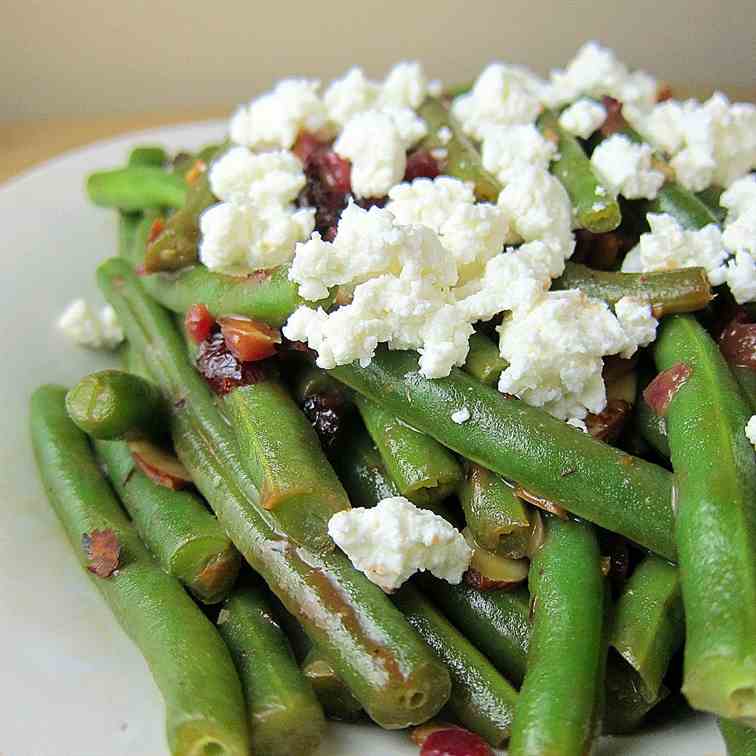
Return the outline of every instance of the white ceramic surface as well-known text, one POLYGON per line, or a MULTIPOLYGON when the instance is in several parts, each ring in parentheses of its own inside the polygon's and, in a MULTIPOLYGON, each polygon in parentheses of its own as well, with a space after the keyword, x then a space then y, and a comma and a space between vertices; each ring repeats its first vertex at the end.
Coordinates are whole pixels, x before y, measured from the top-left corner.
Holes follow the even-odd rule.
MULTIPOLYGON (((64 155, 0 187, 2 351, 0 355, 0 669, 0 756, 162 756, 167 753, 163 732, 163 704, 141 656, 115 622, 98 593, 78 565, 37 481, 27 430, 27 399, 36 385, 45 382, 73 383, 82 375, 107 364, 107 358, 63 343, 54 326, 54 319, 71 298, 83 295, 100 304, 93 273, 96 263, 115 252, 116 230, 113 214, 89 206, 82 188, 86 173, 122 163, 132 145, 152 140, 174 148, 193 148, 221 136, 223 124, 203 123, 134 134, 64 155)), ((604 739, 600 756, 722 756, 725 750, 711 718, 695 716, 639 737, 604 739)), ((333 726, 318 756, 417 756, 417 751, 403 733, 385 733, 369 726, 333 726)))

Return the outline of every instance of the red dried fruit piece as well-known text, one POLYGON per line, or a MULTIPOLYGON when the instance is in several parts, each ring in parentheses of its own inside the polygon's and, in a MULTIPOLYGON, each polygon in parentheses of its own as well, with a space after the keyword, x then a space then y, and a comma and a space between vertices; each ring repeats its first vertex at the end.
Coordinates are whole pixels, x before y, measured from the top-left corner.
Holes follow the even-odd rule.
POLYGON ((422 746, 419 756, 493 756, 493 752, 487 742, 478 735, 460 728, 451 728, 443 730, 437 730, 428 736, 422 746))
POLYGON ((307 164, 310 160, 314 153, 323 148, 325 143, 312 133, 303 131, 299 134, 293 147, 292 151, 300 160, 303 164, 307 164))
POLYGON ((198 369, 215 393, 222 396, 241 386, 255 384, 265 377, 265 370, 256 363, 247 363, 241 362, 229 351, 221 331, 216 331, 200 344, 196 360, 196 364, 198 369))
POLYGON ((692 372, 691 368, 684 363, 678 363, 659 374, 651 381, 643 392, 644 399, 657 416, 664 416, 671 401, 682 386, 686 383, 692 372))
POLYGON ((413 728, 409 734, 410 739, 419 747, 422 747, 428 737, 434 732, 449 729, 460 729, 459 726, 440 720, 433 719, 413 728))
POLYGON ((148 233, 147 243, 153 243, 160 234, 164 230, 165 224, 165 219, 161 217, 157 217, 153 222, 148 233))
POLYGON ((231 317, 220 318, 219 323, 224 340, 229 351, 241 362, 255 362, 271 356, 276 353, 276 346, 281 343, 281 336, 279 331, 263 322, 241 317, 231 317))
POLYGON ((720 350, 729 364, 740 367, 745 367, 756 370, 756 324, 745 322, 745 314, 739 314, 725 327, 719 339, 720 350))
POLYGON ((185 173, 185 181, 190 185, 194 184, 207 169, 206 163, 202 160, 198 158, 193 164, 191 168, 185 173))
POLYGON ((411 181, 417 178, 425 177, 433 179, 442 173, 438 162, 428 150, 420 149, 408 155, 405 170, 404 181, 411 181))
POLYGON ((601 413, 588 415, 585 420, 588 431, 594 438, 610 444, 619 438, 630 415, 631 407, 627 401, 620 399, 609 399, 605 408, 601 413))
POLYGON ((185 329, 192 340, 196 343, 200 343, 206 339, 212 331, 216 322, 204 304, 193 304, 187 311, 185 317, 185 329))
POLYGON ((89 533, 83 533, 82 538, 82 547, 89 562, 87 569, 101 578, 109 578, 118 568, 120 564, 120 558, 121 546, 116 535, 112 529, 99 530, 95 529, 89 533))
POLYGON ((316 154, 312 159, 317 163, 321 179, 329 191, 336 194, 345 194, 351 192, 351 166, 350 162, 342 158, 331 150, 325 150, 316 154))
POLYGON ((606 118, 599 130, 602 135, 606 137, 623 130, 628 126, 627 122, 622 114, 622 104, 619 100, 605 95, 602 99, 602 103, 606 110, 607 114, 606 118))
POLYGON ((465 583, 474 589, 483 592, 495 590, 511 590, 522 584, 522 581, 514 582, 493 580, 483 575, 477 570, 469 567, 462 577, 465 583))

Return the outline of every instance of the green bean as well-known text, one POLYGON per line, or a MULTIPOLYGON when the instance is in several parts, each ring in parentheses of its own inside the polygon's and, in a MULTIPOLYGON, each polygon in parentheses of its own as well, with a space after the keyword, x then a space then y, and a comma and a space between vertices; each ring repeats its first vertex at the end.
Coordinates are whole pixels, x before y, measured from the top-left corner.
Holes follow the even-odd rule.
POLYGON ((366 430, 359 422, 354 421, 347 428, 342 437, 342 441, 333 459, 334 466, 347 493, 352 506, 366 508, 374 506, 383 499, 400 495, 398 488, 388 474, 380 454, 366 430))
POLYGON ((294 544, 277 530, 267 511, 259 506, 259 493, 244 468, 229 428, 221 419, 209 389, 191 365, 185 347, 168 314, 145 294, 130 266, 117 259, 102 264, 98 271, 98 283, 117 312, 130 344, 143 353, 153 377, 172 404, 172 433, 177 453, 237 548, 288 610, 301 623, 312 642, 320 648, 337 673, 375 721, 387 728, 403 727, 424 721, 437 712, 448 698, 450 683, 447 673, 383 593, 363 575, 354 570, 343 555, 334 551, 322 556, 294 544))
POLYGON ((726 717, 756 720, 756 558, 756 456, 743 430, 751 413, 715 342, 691 316, 677 315, 663 321, 653 350, 657 369, 664 371, 674 367, 682 382, 671 390, 666 415, 672 464, 675 472, 676 514, 675 523, 686 624, 683 691, 691 705, 726 717))
POLYGON ((595 233, 602 233, 614 230, 621 223, 621 214, 619 204, 609 189, 604 186, 594 170, 580 143, 575 137, 560 126, 558 116, 550 110, 544 110, 538 120, 539 128, 546 137, 556 141, 558 152, 550 167, 552 172, 560 181, 569 195, 579 226, 595 233))
POLYGON ((316 396, 329 396, 339 403, 345 405, 350 402, 350 397, 342 385, 330 376, 323 369, 319 368, 306 359, 294 362, 291 379, 291 387, 295 401, 301 406, 309 399, 316 396))
POLYGON ((310 686, 298 667, 285 636, 272 614, 271 609, 260 586, 249 582, 232 593, 219 614, 217 622, 219 631, 228 646, 241 678, 247 704, 248 717, 251 727, 252 753, 272 756, 309 755, 317 749, 325 730, 323 711, 310 686))
POLYGON ((678 184, 673 182, 668 182, 663 185, 655 199, 643 203, 644 213, 665 213, 674 217, 683 228, 694 229, 699 229, 711 223, 718 224, 718 218, 696 195, 678 184))
POLYGON ((756 413, 756 372, 753 368, 739 365, 730 364, 730 369, 737 381, 743 395, 747 400, 751 408, 752 412, 756 413))
POLYGON ((588 525, 549 517, 545 523, 546 533, 544 543, 534 556, 529 576, 529 585, 533 600, 533 617, 527 668, 515 711, 509 750, 510 756, 529 754, 544 756, 581 756, 589 751, 597 728, 599 695, 604 672, 606 649, 603 639, 604 589, 598 544, 594 531, 588 525))
POLYGON ((455 626, 463 629, 466 637, 487 656, 497 669, 516 685, 520 684, 525 675, 530 629, 528 592, 524 588, 511 591, 480 591, 465 584, 454 585, 422 575, 418 579, 424 591, 428 594, 455 626))
POLYGON ((473 89, 474 82, 469 81, 445 86, 443 92, 443 97, 447 99, 453 99, 459 96, 467 93, 473 89))
POLYGON ((356 395, 355 402, 366 427, 380 453, 389 476, 396 485, 401 495, 411 499, 419 504, 443 501, 462 480, 462 470, 454 457, 435 440, 414 430, 398 420, 378 404, 356 395))
POLYGON ((670 660, 683 643, 684 620, 678 572, 671 564, 654 556, 647 556, 635 570, 625 586, 615 608, 609 643, 638 673, 645 690, 645 697, 650 700, 658 695, 670 660))
POLYGON ((500 375, 508 366, 507 361, 501 357, 497 346, 489 337, 482 333, 476 332, 469 338, 469 351, 463 369, 482 383, 491 386, 496 386, 500 375))
POLYGON ((459 500, 465 515, 466 523, 476 541, 484 548, 514 558, 521 558, 526 555, 530 536, 531 525, 527 506, 515 495, 514 488, 500 477, 477 464, 468 462, 465 466, 465 479, 458 490, 459 500))
POLYGON ((142 221, 143 216, 141 212, 127 213, 121 212, 118 217, 118 242, 117 246, 119 255, 128 259, 132 256, 138 230, 142 221))
POLYGON ((118 441, 96 441, 95 446, 98 457, 104 461, 112 484, 128 512, 142 540, 166 572, 178 578, 204 603, 212 604, 222 600, 234 584, 240 565, 240 556, 218 522, 195 495, 186 491, 172 490, 154 483, 136 467, 127 443, 118 441))
POLYGON ((651 710, 669 695, 668 689, 662 685, 656 696, 649 698, 637 672, 620 657, 614 650, 610 648, 610 655, 607 662, 605 703, 602 733, 612 735, 621 735, 630 733, 638 729, 643 720, 651 710))
POLYGON ((353 365, 334 368, 330 374, 422 432, 430 436, 462 456, 522 485, 531 493, 549 499, 577 515, 622 535, 667 558, 674 559, 676 551, 672 535, 673 517, 671 505, 672 477, 667 471, 582 434, 543 411, 516 400, 510 400, 455 368, 449 377, 431 380, 423 378, 418 372, 416 355, 409 352, 379 350, 369 366, 364 368, 353 365), (468 407, 470 418, 463 426, 454 422, 450 416, 462 406, 468 407))
POLYGON ((636 403, 634 418, 635 423, 643 439, 654 449, 665 458, 669 459, 670 453, 667 429, 667 425, 665 417, 656 414, 641 396, 636 403))
POLYGON ((362 717, 363 711, 361 705, 336 674, 333 668, 318 649, 312 647, 303 660, 301 668, 303 674, 310 684, 322 706, 329 718, 350 722, 355 721, 362 717))
POLYGON ((93 173, 87 178, 86 189, 90 200, 95 204, 102 207, 114 207, 127 212, 131 212, 157 206, 179 208, 184 205, 187 194, 186 183, 182 177, 174 176, 155 166, 142 164, 114 170, 93 173))
POLYGON ((154 384, 130 373, 118 370, 108 369, 87 375, 66 395, 66 405, 69 415, 78 427, 94 438, 103 439, 129 439, 145 436, 158 436, 166 432, 168 425, 168 412, 161 394, 154 384))
POLYGON ((442 161, 444 173, 455 178, 473 183, 477 200, 495 203, 502 188, 497 179, 483 168, 480 156, 472 143, 464 134, 444 104, 439 99, 429 98, 419 107, 418 114, 427 124, 428 134, 420 144, 420 148, 432 151, 443 150, 446 156, 442 161), (437 133, 444 128, 449 129, 452 137, 447 140, 442 140, 437 133))
POLYGON ((44 385, 35 391, 31 400, 31 430, 35 456, 46 492, 82 565, 87 567, 87 556, 82 548, 82 537, 98 531, 111 531, 116 537, 121 550, 118 568, 109 578, 92 578, 122 626, 144 655, 166 703, 166 727, 170 750, 176 756, 195 756, 199 754, 246 756, 249 752, 249 741, 241 687, 228 651, 212 625, 185 592, 178 581, 164 572, 151 558, 116 500, 95 461, 84 434, 72 423, 65 410, 65 388, 44 385))
POLYGON ((128 159, 128 166, 143 165, 161 167, 165 165, 169 159, 168 155, 164 148, 159 146, 139 146, 131 150, 128 159))
POLYGON ((332 549, 333 543, 328 534, 328 521, 336 512, 351 508, 347 495, 324 454, 315 430, 288 393, 277 380, 263 379, 251 385, 235 388, 220 400, 223 412, 228 419, 245 465, 260 494, 260 505, 273 514, 282 530, 298 542, 320 552, 332 549))
POLYGON ((697 198, 705 205, 716 218, 718 223, 722 224, 724 222, 727 212, 720 204, 720 198, 724 191, 723 187, 712 185, 696 194, 697 198))
POLYGON ((657 318, 676 313, 697 311, 705 307, 713 298, 705 269, 697 267, 646 273, 626 273, 614 271, 597 271, 577 263, 567 262, 563 275, 552 283, 553 290, 579 289, 592 298, 602 300, 610 305, 615 305, 624 295, 646 300, 650 303, 657 318))
POLYGON ((410 584, 405 584, 393 599, 415 629, 450 671, 453 686, 447 707, 465 727, 481 735, 494 747, 499 746, 509 737, 517 693, 510 683, 501 676, 486 657, 479 651, 426 599, 410 584))
POLYGON ((720 718, 718 721, 719 728, 726 744, 728 756, 756 756, 756 730, 750 727, 734 721, 720 718))

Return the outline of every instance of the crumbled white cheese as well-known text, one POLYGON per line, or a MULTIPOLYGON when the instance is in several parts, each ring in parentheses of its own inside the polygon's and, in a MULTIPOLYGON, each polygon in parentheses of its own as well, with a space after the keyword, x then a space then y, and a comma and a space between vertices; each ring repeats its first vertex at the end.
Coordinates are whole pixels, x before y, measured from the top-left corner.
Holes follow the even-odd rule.
POLYGON ((652 313, 652 307, 648 302, 631 296, 624 296, 614 306, 615 314, 627 338, 627 344, 621 355, 624 358, 628 359, 637 351, 638 347, 649 345, 655 339, 658 322, 652 313))
POLYGON ((473 187, 469 184, 447 176, 442 176, 435 179, 419 178, 410 183, 403 183, 393 187, 389 193, 390 200, 386 207, 401 225, 424 225, 436 232, 445 248, 452 254, 458 267, 460 283, 482 273, 486 262, 501 251, 509 228, 508 218, 504 211, 497 206, 485 203, 476 204, 473 187))
POLYGON ((682 102, 671 100, 660 103, 648 112, 638 114, 633 120, 634 125, 651 143, 668 154, 678 182, 692 191, 701 191, 712 183, 727 187, 734 181, 756 167, 756 106, 749 103, 732 103, 721 93, 716 93, 704 103, 692 100, 682 102))
POLYGON ((561 114, 559 120, 560 126, 573 135, 586 139, 604 123, 607 113, 604 106, 594 100, 584 98, 577 101, 565 109, 561 114))
POLYGON ((415 572, 428 570, 435 576, 454 584, 459 583, 471 560, 472 552, 461 533, 441 517, 427 510, 419 509, 403 497, 391 497, 381 501, 373 508, 357 508, 340 512, 334 515, 329 522, 329 534, 334 541, 347 555, 355 567, 387 592, 395 591, 415 572))
POLYGON ((439 98, 443 95, 444 89, 443 82, 438 79, 434 79, 429 82, 428 87, 428 95, 435 98, 439 98))
POLYGON ((736 180, 720 198, 720 204, 728 210, 722 237, 722 241, 726 249, 734 255, 727 263, 727 281, 735 299, 739 304, 756 301, 756 177, 752 174, 736 180))
POLYGON ((454 423, 459 424, 463 424, 469 420, 471 416, 469 409, 465 406, 460 409, 452 413, 451 418, 454 423))
POLYGON ((209 175, 210 186, 213 193, 218 199, 241 205, 252 203, 259 206, 270 204, 287 204, 294 201, 305 184, 306 180, 301 163, 294 154, 288 151, 278 151, 255 154, 245 147, 234 147, 212 165, 209 175))
POLYGON ((605 184, 615 193, 619 193, 629 199, 645 198, 652 199, 656 196, 665 179, 663 174, 653 168, 651 160, 653 153, 650 145, 634 143, 623 134, 614 134, 600 143, 591 155, 591 163, 605 184))
POLYGON ((111 350, 116 348, 125 338, 114 310, 109 304, 103 307, 99 315, 93 311, 84 299, 80 298, 70 302, 58 319, 57 326, 68 339, 81 346, 93 349, 102 349, 111 350))
POLYGON ((589 433, 587 426, 584 420, 579 418, 570 418, 566 420, 567 424, 585 433, 589 433))
POLYGON ((516 124, 525 124, 534 122, 542 108, 538 97, 534 92, 540 86, 537 78, 522 68, 500 63, 491 63, 478 77, 471 91, 456 98, 452 105, 452 113, 460 122, 464 131, 477 140, 482 141, 489 127, 516 124))
POLYGON ((300 131, 317 132, 326 125, 327 117, 326 107, 319 95, 320 82, 311 80, 299 79, 288 79, 280 81, 273 90, 253 100, 249 105, 240 107, 231 119, 230 134, 233 142, 255 149, 272 149, 279 148, 288 149, 292 147, 300 131))
POLYGON ((620 323, 605 304, 588 298, 577 290, 547 292, 529 311, 504 320, 500 328, 500 352, 510 365, 500 375, 499 390, 517 396, 529 404, 542 407, 558 418, 583 418, 589 412, 599 413, 605 406, 606 396, 602 373, 604 355, 615 354, 626 348, 627 338, 620 323))
MULTIPOLYGON (((724 283, 726 276, 725 262, 728 255, 722 244, 722 236, 717 224, 710 224, 699 230, 684 230, 672 215, 649 213, 647 218, 651 231, 641 235, 638 247, 640 270, 644 272, 700 266, 706 269, 708 277, 713 286, 724 283)), ((628 254, 623 265, 623 271, 629 272, 628 254)))
POLYGON ((408 150, 427 134, 427 126, 424 120, 419 117, 412 109, 406 107, 392 106, 384 106, 379 112, 389 116, 393 122, 398 132, 405 149, 408 150))
POLYGON ((391 187, 400 182, 404 174, 406 166, 405 146, 393 119, 388 115, 375 110, 368 110, 353 116, 347 123, 334 145, 335 152, 340 156, 351 161, 351 184, 353 192, 359 197, 379 197, 387 194, 391 187))
POLYGON ((550 276, 555 277, 562 274, 564 260, 569 258, 574 250, 574 238, 572 232, 572 206, 566 191, 560 182, 548 172, 537 168, 526 168, 513 177, 500 194, 497 204, 511 217, 509 242, 540 240, 556 250, 550 276))
POLYGON ((417 62, 400 62, 392 68, 386 78, 380 91, 379 99, 381 104, 389 106, 416 109, 422 104, 428 93, 428 82, 421 65, 417 62))
POLYGON ((500 181, 505 184, 517 177, 519 173, 529 167, 547 170, 550 162, 555 157, 556 145, 543 137, 534 124, 519 124, 515 125, 491 127, 486 130, 481 148, 481 157, 484 168, 497 176, 500 181))
POLYGON ((437 137, 442 145, 447 145, 451 140, 453 136, 453 132, 451 130, 448 126, 443 126, 437 130, 437 137))
POLYGON ((756 451, 756 415, 752 415, 747 424, 744 432, 756 451))
POLYGON ((618 60, 613 52, 592 41, 583 45, 565 69, 552 71, 549 83, 545 90, 543 97, 545 103, 553 107, 571 102, 582 96, 597 97, 610 94, 631 108, 650 108, 655 101, 657 93, 657 84, 654 78, 641 71, 629 72, 626 66, 618 60))
POLYGON ((202 263, 211 270, 234 275, 243 275, 255 270, 268 269, 286 263, 291 259, 296 243, 308 237, 314 228, 314 210, 309 208, 293 210, 274 204, 259 207, 255 205, 241 206, 230 203, 220 203, 209 208, 200 215, 200 228, 202 237, 199 249, 199 256, 202 263))

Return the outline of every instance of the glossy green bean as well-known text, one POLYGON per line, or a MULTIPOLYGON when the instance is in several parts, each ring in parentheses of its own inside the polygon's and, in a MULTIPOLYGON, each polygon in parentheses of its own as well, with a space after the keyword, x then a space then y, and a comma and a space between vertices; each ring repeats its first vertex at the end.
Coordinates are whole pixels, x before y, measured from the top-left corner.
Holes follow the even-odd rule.
POLYGON ((153 165, 138 164, 119 169, 93 173, 87 179, 86 186, 87 194, 93 203, 102 207, 113 207, 126 212, 131 212, 153 207, 166 207, 179 208, 184 205, 187 194, 186 182, 181 177, 172 175, 153 165))
POLYGON ((469 351, 463 369, 482 383, 491 386, 496 386, 500 375, 508 366, 507 361, 501 357, 497 346, 489 337, 482 333, 476 332, 469 339, 469 351))
POLYGON ((684 619, 678 571, 672 564, 652 555, 647 557, 636 568, 624 588, 615 608, 609 640, 610 644, 638 673, 645 690, 645 696, 649 701, 658 696, 670 659, 682 645, 684 633, 684 619))
POLYGON ((435 98, 427 98, 418 110, 418 114, 428 125, 428 134, 420 144, 420 149, 444 151, 445 157, 441 161, 444 174, 473 183, 477 200, 495 203, 502 188, 497 179, 483 168, 480 156, 472 143, 464 134, 443 102, 435 98), (439 130, 446 128, 451 132, 451 138, 443 141, 439 136, 439 130))
POLYGON ((130 267, 122 261, 112 259, 98 268, 98 282, 116 311, 132 346, 143 352, 155 380, 172 403, 172 430, 176 452, 236 546, 290 613, 294 615, 372 718, 385 727, 403 727, 424 721, 437 712, 449 697, 449 676, 379 588, 353 569, 343 554, 332 552, 322 556, 297 546, 276 530, 268 512, 259 506, 259 493, 245 470, 228 426, 222 421, 208 387, 192 367, 182 341, 168 314, 146 295, 130 267))
POLYGON ((157 146, 138 146, 130 151, 127 163, 129 166, 142 165, 161 167, 167 163, 169 158, 167 153, 163 147, 157 146))
POLYGON ((727 756, 756 756, 756 730, 746 725, 730 720, 719 718, 718 724, 727 748, 727 756))
POLYGON ((594 233, 605 233, 618 227, 622 219, 619 205, 612 192, 603 185, 579 141, 575 137, 560 126, 558 116, 548 109, 542 112, 538 120, 539 129, 548 138, 553 138, 557 145, 557 154, 550 166, 551 171, 560 181, 569 195, 578 225, 594 233))
POLYGON ((677 270, 645 273, 626 273, 615 271, 598 271, 568 260, 563 275, 552 283, 553 290, 579 289, 589 296, 613 305, 626 295, 648 301, 652 306, 655 316, 659 318, 670 314, 700 310, 707 306, 713 297, 705 270, 701 268, 685 268, 677 270))
POLYGON ((253 384, 236 388, 220 399, 222 411, 228 419, 245 465, 260 494, 260 505, 273 514, 282 530, 295 540, 319 552, 331 550, 334 545, 328 534, 328 522, 335 513, 350 508, 350 502, 339 480, 325 456, 315 430, 280 382, 272 379, 263 379, 253 384))
POLYGON ((335 368, 329 373, 389 412, 466 458, 524 486, 528 491, 554 501, 575 514, 622 535, 670 559, 675 559, 676 550, 673 539, 672 478, 668 471, 581 434, 543 411, 516 400, 508 400, 494 389, 483 385, 460 370, 453 369, 449 377, 431 380, 422 377, 417 370, 417 356, 409 352, 380 350, 367 368, 352 365, 335 368), (450 415, 465 405, 472 416, 464 425, 455 424, 450 415))
POLYGON ((142 540, 166 572, 178 578, 204 603, 212 604, 222 600, 233 586, 240 567, 240 555, 216 519, 197 496, 187 491, 172 490, 156 484, 137 468, 127 444, 120 441, 96 441, 95 446, 98 456, 104 463, 112 484, 128 512, 142 540))
POLYGON ((607 664, 605 687, 605 701, 602 732, 609 735, 622 735, 631 733, 639 729, 643 721, 650 711, 669 695, 668 689, 663 684, 655 696, 647 698, 647 692, 636 671, 611 648, 607 664))
POLYGON ((450 671, 452 687, 448 708, 462 725, 483 737, 494 747, 499 746, 509 737, 517 693, 510 683, 498 672, 487 658, 479 651, 411 584, 405 584, 393 598, 395 604, 400 608, 411 624, 450 671))
POLYGON ((521 558, 526 555, 530 536, 531 524, 527 507, 521 499, 515 495, 514 488, 500 477, 477 464, 467 462, 465 466, 465 478, 458 490, 459 501, 465 514, 465 520, 476 541, 485 549, 498 552, 513 558, 521 558))
POLYGON ((110 440, 138 438, 144 436, 158 436, 166 432, 168 425, 168 412, 161 394, 154 384, 125 371, 109 369, 87 375, 67 393, 66 402, 67 412, 78 427, 94 438, 110 440))
POLYGON ((334 669, 319 650, 313 647, 306 655, 301 664, 302 673, 309 682, 328 717, 337 720, 350 722, 357 721, 363 714, 363 708, 336 674, 334 669))
POLYGON ((750 405, 752 412, 756 413, 756 372, 753 368, 731 364, 730 368, 738 383, 742 393, 750 405))
POLYGON ((635 407, 634 420, 635 424, 643 439, 654 449, 660 454, 668 459, 670 456, 670 452, 666 420, 663 416, 659 416, 653 411, 642 397, 639 397, 635 407))
POLYGON ((591 751, 591 744, 598 728, 600 691, 602 687, 606 650, 603 635, 605 589, 601 572, 598 543, 593 529, 588 525, 549 517, 545 523, 546 534, 543 545, 534 555, 529 575, 529 585, 533 602, 533 616, 527 667, 516 708, 509 748, 509 756, 581 756, 591 751))
POLYGON ((214 753, 220 756, 248 756, 249 740, 241 686, 228 651, 214 627, 189 597, 175 578, 166 574, 151 558, 99 470, 84 434, 72 423, 65 410, 65 388, 44 385, 33 393, 31 404, 31 428, 34 451, 44 487, 82 566, 88 566, 81 537, 96 530, 114 532, 121 547, 120 566, 109 578, 92 578, 122 626, 144 655, 166 703, 166 726, 169 746, 174 756, 195 756, 200 753, 214 753))
POLYGON ((451 453, 435 440, 409 427, 384 410, 381 405, 358 395, 355 402, 367 429, 380 453, 389 476, 401 494, 419 504, 443 501, 462 480, 462 469, 451 453))
POLYGON ((676 506, 675 533, 678 549, 686 625, 683 691, 692 706, 730 718, 756 719, 756 498, 756 456, 743 430, 751 413, 715 342, 691 316, 677 315, 663 322, 653 349, 657 370, 664 371, 674 367, 685 371, 665 410, 675 480, 676 506))
POLYGON ((274 617, 261 586, 249 581, 234 592, 225 603, 218 616, 217 625, 220 633, 228 646, 242 682, 251 730, 252 753, 269 756, 307 756, 317 749, 325 730, 325 721, 323 711, 310 686, 297 665, 286 637, 274 617))

